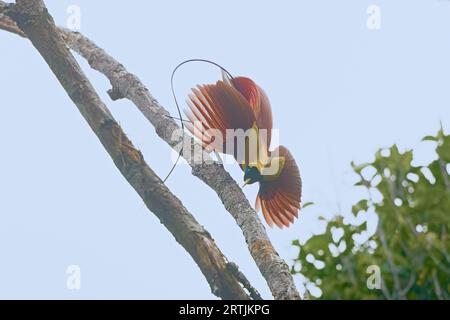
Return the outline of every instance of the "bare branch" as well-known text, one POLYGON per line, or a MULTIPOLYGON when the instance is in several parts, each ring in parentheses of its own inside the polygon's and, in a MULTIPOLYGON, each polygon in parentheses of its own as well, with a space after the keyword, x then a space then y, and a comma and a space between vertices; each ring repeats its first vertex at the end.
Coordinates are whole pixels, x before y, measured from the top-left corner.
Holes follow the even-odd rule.
POLYGON ((386 300, 392 300, 391 296, 389 292, 389 290, 385 282, 383 277, 381 277, 381 290, 386 300))
POLYGON ((443 297, 443 292, 439 283, 438 276, 437 278, 437 273, 436 269, 433 269, 432 272, 433 286, 434 284, 435 293, 438 299, 441 300, 445 300, 444 295, 443 297))
POLYGON ((24 33, 17 27, 16 23, 9 18, 10 17, 5 16, 3 12, 7 10, 8 5, 0 0, 0 29, 16 34, 22 37, 26 37, 24 33))
POLYGON ((160 220, 192 257, 200 268, 207 280, 214 294, 225 299, 248 299, 249 297, 241 285, 242 273, 238 277, 234 274, 227 271, 228 263, 210 235, 194 218, 182 204, 180 200, 174 196, 145 162, 142 155, 133 145, 97 94, 89 81, 85 76, 74 58, 64 43, 57 29, 42 0, 17 0, 15 5, 7 5, 6 14, 13 19, 43 57, 70 97, 82 114, 105 148, 124 177, 133 187, 141 197, 146 205, 160 220))
POLYGON ((405 288, 401 290, 400 296, 407 297, 407 295, 411 289, 414 285, 416 281, 416 275, 414 271, 411 271, 410 276, 405 288))
POLYGON ((262 300, 262 298, 259 293, 251 284, 246 278, 242 272, 241 272, 236 264, 232 262, 227 263, 228 271, 232 273, 238 278, 240 282, 244 287, 249 292, 252 299, 255 300, 262 300))
POLYGON ((387 261, 391 270, 395 291, 393 294, 396 298, 400 299, 404 299, 405 298, 402 294, 401 285, 399 277, 398 270, 397 266, 395 264, 392 253, 389 248, 385 237, 384 231, 382 227, 382 223, 381 218, 378 223, 377 231, 376 231, 378 236, 379 236, 382 246, 387 258, 387 261))
MULTIPOLYGON (((286 263, 279 256, 273 247, 261 222, 256 213, 237 184, 221 164, 215 163, 207 152, 203 151, 204 163, 196 164, 190 156, 183 155, 192 168, 193 175, 199 178, 215 191, 226 208, 237 222, 243 233, 250 252, 267 283, 275 299, 301 299, 286 263)), ((125 97, 133 102, 155 128, 158 136, 169 144, 174 149, 184 142, 182 138, 172 139, 173 131, 180 129, 176 122, 168 117, 168 113, 149 92, 136 75, 127 72, 126 68, 86 37, 80 33, 61 28, 59 28, 62 37, 68 46, 87 60, 92 68, 104 74, 110 81, 112 89, 108 91, 111 98, 115 100, 125 97)), ((196 144, 192 147, 202 151, 202 145, 196 144)))
MULTIPOLYGON (((272 245, 259 218, 238 185, 221 164, 215 163, 207 152, 203 151, 202 157, 204 161, 203 163, 194 162, 192 157, 183 153, 183 156, 192 168, 192 174, 202 180, 216 192, 227 210, 233 216, 243 233, 250 252, 265 279, 275 299, 301 299, 286 263, 279 256, 272 245)), ((172 119, 168 117, 169 113, 157 101, 137 77, 127 71, 123 65, 118 62, 90 40, 79 33, 70 31, 66 29, 59 29, 68 46, 87 60, 92 68, 104 74, 110 81, 112 89, 108 92, 113 100, 122 97, 131 100, 155 128, 157 135, 175 149, 184 142, 182 137, 173 139, 172 135, 175 130, 179 130, 177 123, 172 119)), ((202 146, 194 142, 193 149, 202 150, 202 146)))

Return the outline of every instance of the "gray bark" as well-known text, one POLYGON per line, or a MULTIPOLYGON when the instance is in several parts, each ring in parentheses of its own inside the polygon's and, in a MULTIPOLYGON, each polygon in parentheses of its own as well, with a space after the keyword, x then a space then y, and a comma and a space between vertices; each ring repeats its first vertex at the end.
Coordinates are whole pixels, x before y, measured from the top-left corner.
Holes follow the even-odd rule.
MULTIPOLYGON (((275 299, 296 299, 300 298, 287 264, 279 256, 272 245, 261 221, 238 185, 221 164, 215 163, 207 152, 203 151, 202 158, 204 162, 200 163, 188 155, 182 154, 192 168, 192 174, 197 177, 213 189, 218 195, 227 210, 233 217, 242 231, 251 254, 266 281, 275 299)), ((177 123, 172 119, 168 117, 169 113, 158 102, 136 76, 128 72, 125 67, 96 45, 82 34, 64 29, 60 29, 63 36, 68 46, 87 60, 92 68, 104 74, 110 81, 112 88, 109 93, 113 99, 124 97, 132 101, 155 128, 159 137, 165 141, 173 148, 183 143, 183 138, 173 139, 172 134, 175 130, 179 130, 177 123)), ((201 150, 202 146, 194 142, 191 148, 197 150, 201 150)))
MULTIPOLYGON (((27 37, 45 60, 59 81, 101 142, 124 177, 133 187, 143 200, 146 205, 159 219, 191 256, 197 264, 206 278, 214 294, 225 299, 250 299, 249 295, 242 286, 249 283, 241 273, 237 271, 235 264, 230 264, 215 243, 211 236, 195 219, 187 210, 179 199, 175 197, 146 163, 141 153, 135 148, 99 97, 65 44, 42 0, 17 0, 16 4, 6 5, 0 1, 0 14, 6 14, 11 20, 2 16, 3 22, 0 26, 8 25, 8 30, 27 37), (12 20, 16 23, 20 30, 15 30, 11 24, 12 20)), ((252 297, 260 298, 256 291, 252 288, 252 297)))
MULTIPOLYGON (((280 258, 270 241, 264 227, 259 218, 235 180, 228 173, 221 164, 215 163, 207 152, 203 151, 202 157, 204 162, 195 161, 190 155, 182 154, 192 168, 192 174, 204 182, 216 192, 226 209, 233 217, 242 231, 249 250, 258 267, 266 281, 275 299, 300 299, 288 266, 284 260, 280 258)), ((174 131, 180 128, 173 119, 168 117, 169 114, 150 93, 137 76, 128 72, 125 67, 83 35, 63 28, 59 28, 60 34, 68 46, 87 60, 92 68, 104 74, 110 81, 112 89, 108 92, 112 99, 126 98, 132 101, 155 128, 157 135, 174 148, 184 142, 182 136, 174 140, 172 136, 174 131)), ((202 146, 194 142, 193 148, 202 150, 202 146)))

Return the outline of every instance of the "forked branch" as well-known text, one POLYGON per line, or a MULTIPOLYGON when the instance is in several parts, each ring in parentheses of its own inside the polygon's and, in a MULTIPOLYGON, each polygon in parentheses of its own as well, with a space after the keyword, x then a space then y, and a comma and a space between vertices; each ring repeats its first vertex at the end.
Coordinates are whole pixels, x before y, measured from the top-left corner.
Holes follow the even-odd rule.
MULTIPOLYGON (((248 280, 243 281, 242 274, 229 271, 229 263, 217 246, 210 235, 194 218, 183 205, 179 199, 175 197, 146 163, 141 153, 135 148, 99 97, 91 84, 83 73, 75 59, 65 44, 42 0, 17 0, 15 4, 6 5, 0 1, 0 14, 3 13, 13 20, 3 19, 9 26, 7 30, 27 37, 42 56, 109 154, 120 172, 141 197, 146 205, 160 220, 162 224, 166 227, 193 258, 206 278, 214 294, 225 299, 247 299, 251 298, 242 285, 247 285, 248 280), (11 25, 11 21, 15 22, 17 26, 11 25)), ((252 298, 260 298, 256 291, 252 288, 252 298)))
MULTIPOLYGON (((250 252, 267 283, 275 299, 301 299, 287 265, 274 249, 260 220, 238 185, 221 164, 215 163, 207 152, 203 151, 202 158, 204 162, 200 163, 193 161, 191 154, 182 154, 192 168, 192 174, 200 179, 215 191, 227 210, 233 217, 242 231, 250 252)), ((132 101, 155 128, 157 135, 175 149, 184 143, 182 136, 174 138, 172 133, 180 129, 176 122, 168 117, 169 113, 157 101, 142 83, 137 76, 128 72, 125 67, 80 33, 61 28, 58 28, 59 32, 69 48, 75 51, 87 60, 92 68, 104 74, 110 81, 112 88, 108 93, 112 99, 126 98, 132 101)), ((193 149, 201 150, 202 146, 194 142, 193 149)), ((19 35, 20 29, 17 30, 11 30, 19 35)), ((2 28, 2 23, 0 18, 0 28, 2 28)))

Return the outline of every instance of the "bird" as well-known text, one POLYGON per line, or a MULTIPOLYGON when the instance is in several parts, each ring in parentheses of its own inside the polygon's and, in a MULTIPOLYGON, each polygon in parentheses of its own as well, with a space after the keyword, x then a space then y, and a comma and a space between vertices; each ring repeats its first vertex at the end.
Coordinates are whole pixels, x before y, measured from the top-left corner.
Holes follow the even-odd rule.
POLYGON ((280 228, 288 227, 293 224, 298 215, 300 208, 302 185, 299 169, 293 156, 285 146, 281 145, 271 151, 269 149, 271 142, 273 126, 272 110, 268 97, 262 88, 251 79, 243 76, 233 77, 222 69, 222 79, 213 84, 198 85, 192 89, 186 100, 187 106, 183 111, 189 120, 185 127, 195 137, 199 139, 206 150, 234 156, 244 173, 244 186, 259 183, 259 188, 255 203, 255 212, 262 211, 266 223, 271 227, 276 226, 280 228), (251 132, 243 139, 232 132, 251 132))

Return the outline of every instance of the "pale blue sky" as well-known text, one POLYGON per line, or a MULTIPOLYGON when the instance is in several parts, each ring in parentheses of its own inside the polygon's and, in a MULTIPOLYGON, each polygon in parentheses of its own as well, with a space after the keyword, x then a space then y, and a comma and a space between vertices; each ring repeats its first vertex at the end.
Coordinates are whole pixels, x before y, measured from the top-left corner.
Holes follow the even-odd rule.
MULTIPOLYGON (((367 1, 363 0, 341 1, 144 1, 132 0, 122 3, 103 0, 46 0, 47 6, 59 25, 66 25, 68 5, 75 4, 81 8, 81 31, 140 77, 156 98, 175 115, 176 111, 170 92, 170 72, 180 61, 191 58, 207 58, 220 63, 235 75, 249 76, 265 89, 272 104, 275 128, 280 128, 280 141, 292 151, 300 167, 304 187, 303 200, 317 203, 316 207, 306 209, 294 226, 287 230, 269 229, 269 234, 277 250, 290 264, 296 253, 290 246, 291 239, 305 240, 317 226, 315 214, 348 211, 352 203, 366 193, 351 186, 355 182, 349 163, 370 161, 378 148, 397 143, 402 147, 418 147, 425 159, 429 148, 419 143, 423 135, 436 133, 441 120, 446 128, 450 128, 450 41, 450 1, 428 0, 367 1), (381 7, 381 30, 368 30, 366 10, 371 3, 381 7)), ((198 267, 148 210, 119 172, 47 66, 30 44, 16 36, 0 31, 0 134, 3 138, 0 168, 0 298, 214 298, 198 267), (81 266, 81 291, 66 289, 66 268, 70 265, 81 266)), ((179 166, 167 184, 200 222, 210 231, 225 254, 238 265, 264 297, 269 298, 270 292, 249 254, 240 230, 212 191, 190 173, 189 167, 179 166)), ((110 83, 80 60, 82 66, 108 106, 133 141, 142 151, 149 165, 162 177, 171 167, 169 147, 156 136, 153 128, 129 101, 111 102, 106 94, 110 83)), ((191 85, 216 81, 218 73, 212 66, 188 65, 178 74, 176 85, 181 101, 191 85)), ((245 191, 252 204, 258 188, 251 185, 245 191)), ((242 174, 238 166, 230 166, 233 176, 241 182, 242 174)))

